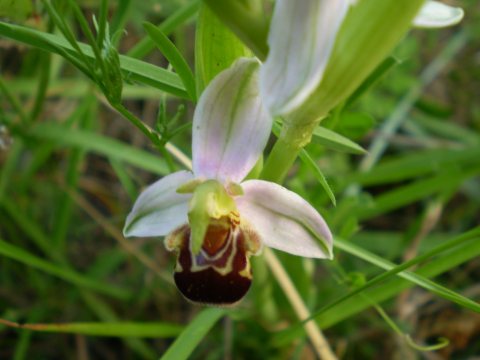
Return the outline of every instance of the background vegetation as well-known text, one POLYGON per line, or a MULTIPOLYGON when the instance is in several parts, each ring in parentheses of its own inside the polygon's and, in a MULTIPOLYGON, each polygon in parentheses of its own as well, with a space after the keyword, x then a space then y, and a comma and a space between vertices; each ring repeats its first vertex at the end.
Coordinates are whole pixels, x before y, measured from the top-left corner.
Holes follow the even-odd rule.
MULTIPOLYGON (((171 73, 169 63, 152 43, 141 24, 145 21, 157 24, 193 68, 195 19, 200 2, 183 0, 111 1, 107 10, 102 3, 86 0, 77 2, 57 1, 49 8, 42 3, 0 1, 0 231, 0 359, 156 359, 162 355, 168 359, 268 359, 307 359, 316 357, 288 300, 260 256, 254 263, 254 285, 246 299, 234 309, 207 309, 187 303, 172 284, 173 256, 165 251, 161 239, 124 239, 120 232, 125 218, 142 187, 169 172, 183 168, 181 153, 190 155, 190 128, 193 106, 187 85, 171 73), (67 41, 92 42, 86 27, 94 30, 93 14, 99 25, 99 46, 109 18, 112 52, 104 61, 115 61, 115 47, 129 58, 121 58, 124 85, 121 103, 115 90, 119 74, 101 73, 67 41), (163 136, 156 146, 127 120, 134 121, 136 116, 163 136)), ((430 359, 472 359, 480 353, 480 285, 480 177, 480 5, 474 0, 456 1, 467 11, 462 25, 441 31, 413 30, 386 63, 375 86, 360 94, 321 125, 360 144, 366 151, 321 129, 291 171, 285 185, 309 200, 325 217, 336 237, 335 261, 313 261, 278 253, 279 258, 338 356, 345 359, 425 358, 430 359), (322 183, 322 172, 328 180, 338 203, 334 207, 322 183)), ((82 51, 88 59, 96 54, 83 46, 82 51)), ((172 63, 172 48, 162 49, 172 63)))

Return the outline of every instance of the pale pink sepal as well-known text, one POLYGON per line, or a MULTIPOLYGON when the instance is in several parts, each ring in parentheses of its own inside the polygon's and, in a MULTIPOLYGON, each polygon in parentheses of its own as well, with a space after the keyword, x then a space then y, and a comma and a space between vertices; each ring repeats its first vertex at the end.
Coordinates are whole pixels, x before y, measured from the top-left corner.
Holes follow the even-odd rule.
POLYGON ((193 174, 188 171, 179 171, 164 177, 154 183, 145 189, 137 199, 132 210, 127 217, 123 232, 125 237, 132 236, 144 237, 153 236, 164 236, 180 226, 187 223, 188 203, 192 194, 178 194, 176 191, 179 186, 193 179, 193 174))
POLYGON ((258 71, 259 65, 258 60, 241 58, 230 67, 215 77, 202 94, 194 114, 192 147, 193 171, 196 177, 212 179, 217 179, 224 182, 228 181, 239 182, 249 173, 262 153, 268 139, 272 125, 272 120, 265 109, 258 93, 258 71))
POLYGON ((260 91, 266 106, 272 115, 285 115, 301 105, 320 83, 327 64, 338 32, 352 0, 303 0, 299 1, 287 0, 276 0, 268 39, 269 51, 267 59, 260 71, 260 91))
POLYGON ((260 180, 249 180, 241 184, 245 194, 236 198, 237 207, 241 216, 251 223, 265 245, 280 250, 299 256, 315 258, 332 258, 332 235, 327 225, 319 213, 306 201, 298 195, 277 184, 260 180))

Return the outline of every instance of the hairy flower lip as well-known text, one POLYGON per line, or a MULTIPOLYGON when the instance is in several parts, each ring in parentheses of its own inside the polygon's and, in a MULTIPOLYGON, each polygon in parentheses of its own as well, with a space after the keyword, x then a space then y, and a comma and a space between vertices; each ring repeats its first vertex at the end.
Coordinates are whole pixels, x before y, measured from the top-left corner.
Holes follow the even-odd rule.
POLYGON ((215 256, 210 256, 202 251, 199 255, 192 254, 190 250, 190 229, 186 225, 176 230, 175 236, 180 237, 179 246, 175 250, 178 254, 174 275, 175 283, 182 294, 188 301, 210 305, 223 306, 233 305, 242 299, 250 288, 252 276, 248 260, 249 254, 244 248, 246 237, 239 231, 229 231, 228 238, 223 248, 215 256))

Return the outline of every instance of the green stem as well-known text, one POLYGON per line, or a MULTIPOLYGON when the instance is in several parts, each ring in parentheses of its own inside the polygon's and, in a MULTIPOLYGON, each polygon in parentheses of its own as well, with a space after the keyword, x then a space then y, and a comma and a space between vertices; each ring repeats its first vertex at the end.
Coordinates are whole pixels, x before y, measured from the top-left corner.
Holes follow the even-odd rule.
POLYGON ((146 135, 149 139, 160 151, 164 146, 160 138, 159 134, 139 119, 127 109, 122 105, 124 104, 118 103, 110 102, 110 105, 121 114, 135 126, 146 135))
MULTIPOLYGON (((275 182, 281 184, 284 180, 300 152, 310 141, 314 130, 324 116, 318 118, 310 121, 302 121, 298 118, 285 119, 283 127, 273 148, 269 155, 261 174, 260 178, 264 180, 275 182)), ((277 134, 278 129, 275 123, 272 130, 277 134)))
POLYGON ((279 138, 271 151, 265 164, 260 177, 264 180, 270 181, 278 183, 282 183, 298 155, 302 147, 295 146, 281 138, 279 138))
POLYGON ((99 15, 98 30, 97 41, 97 45, 100 49, 103 47, 106 34, 107 20, 108 9, 109 7, 108 0, 102 0, 101 2, 99 15))

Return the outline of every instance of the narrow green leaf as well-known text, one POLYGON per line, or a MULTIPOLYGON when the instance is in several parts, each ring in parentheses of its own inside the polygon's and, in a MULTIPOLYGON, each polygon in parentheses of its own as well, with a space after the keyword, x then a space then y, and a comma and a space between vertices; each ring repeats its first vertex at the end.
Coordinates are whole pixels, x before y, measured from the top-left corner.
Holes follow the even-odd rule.
POLYGON ((402 181, 424 175, 435 173, 442 169, 449 168, 454 165, 458 167, 468 166, 476 164, 480 155, 480 146, 463 149, 441 149, 429 150, 415 153, 415 157, 408 154, 394 159, 386 160, 365 173, 359 172, 346 179, 346 183, 356 182, 364 186, 369 186, 392 183, 402 181))
POLYGON ((136 185, 132 179, 128 172, 123 165, 123 163, 115 159, 110 158, 110 164, 113 170, 117 176, 124 189, 129 196, 133 202, 139 195, 138 191, 139 191, 136 185))
POLYGON ((26 265, 62 279, 77 286, 122 299, 126 299, 130 297, 130 293, 126 290, 103 282, 88 278, 64 267, 58 266, 35 256, 23 249, 17 247, 2 240, 0 240, 0 254, 7 257, 20 262, 26 265))
MULTIPOLYGON (((56 79, 50 82, 47 94, 52 97, 60 95, 64 98, 83 98, 87 92, 91 92, 91 83, 85 79, 80 77, 76 78, 56 79)), ((124 84, 123 86, 122 99, 149 99, 158 100, 160 95, 158 90, 156 88, 143 86, 138 86, 138 84, 124 84)), ((30 96, 32 92, 32 80, 25 78, 16 78, 5 81, 5 85, 10 89, 12 93, 18 96, 26 95, 30 96)))
POLYGON ((76 147, 115 159, 120 160, 143 169, 160 175, 164 175, 168 173, 168 168, 163 160, 156 156, 116 140, 85 130, 72 129, 53 123, 42 123, 34 127, 28 132, 28 136, 44 140, 52 140, 59 144, 76 147))
POLYGON ((36 331, 56 333, 69 333, 93 336, 124 337, 149 338, 167 338, 176 336, 181 333, 183 326, 170 323, 118 322, 104 323, 66 323, 44 324, 29 324, 21 325, 18 327, 36 331))
POLYGON ((216 308, 210 308, 204 310, 198 314, 195 318, 185 329, 181 334, 169 348, 161 358, 161 360, 181 360, 189 358, 189 357, 195 348, 206 335, 217 321, 227 313, 226 309, 216 308))
MULTIPOLYGON (((81 294, 83 300, 97 317, 103 322, 109 323, 116 322, 120 322, 119 317, 110 306, 97 296, 90 292, 83 290, 81 294)), ((146 360, 155 359, 156 353, 146 341, 142 339, 138 338, 125 338, 123 341, 141 358, 146 360)))
POLYGON ((21 157, 22 153, 24 149, 24 145, 22 141, 15 141, 12 146, 9 150, 9 155, 2 164, 0 175, 0 203, 6 195, 8 188, 9 184, 10 184, 18 162, 21 157))
POLYGON ((195 80, 192 72, 187 62, 171 40, 160 30, 152 24, 148 23, 144 23, 143 25, 149 36, 172 66, 180 77, 191 99, 194 101, 196 100, 196 93, 195 80))
MULTIPOLYGON (((148 63, 122 55, 120 55, 120 61, 121 69, 126 72, 126 77, 131 80, 135 80, 180 97, 189 98, 182 83, 177 75, 169 71, 148 63)), ((62 55, 62 50, 74 57, 76 53, 67 40, 59 36, 17 25, 0 22, 0 35, 31 46, 44 50, 62 55)), ((78 43, 81 50, 89 58, 94 59, 94 54, 89 45, 78 43)))
MULTIPOLYGON (((158 29, 168 36, 171 33, 178 27, 193 17, 197 12, 200 4, 200 0, 192 0, 186 5, 181 8, 175 12, 158 26, 158 29)), ((127 56, 140 59, 146 56, 150 51, 154 49, 155 45, 153 41, 148 37, 146 37, 138 43, 131 49, 127 52, 127 56)))
POLYGON ((404 263, 397 265, 354 244, 340 239, 336 239, 336 247, 348 253, 364 260, 388 271, 371 280, 361 288, 357 289, 348 296, 349 297, 356 293, 359 293, 367 288, 386 280, 395 275, 399 276, 410 281, 439 296, 446 299, 477 312, 480 312, 480 304, 477 303, 449 289, 413 272, 404 270, 420 263, 438 254, 457 246, 463 242, 472 241, 472 239, 478 239, 480 235, 479 228, 469 233, 449 241, 424 254, 404 263))
POLYGON ((305 149, 302 149, 299 154, 300 158, 304 163, 313 173, 317 180, 323 188, 327 194, 333 205, 336 206, 336 200, 335 196, 326 179, 322 172, 316 163, 305 149))
POLYGON ((314 129, 312 140, 313 142, 318 143, 328 148, 339 151, 355 154, 365 154, 366 150, 359 145, 347 138, 335 132, 324 127, 320 126, 314 129))
POLYGON ((58 263, 65 263, 62 254, 54 247, 50 238, 46 236, 39 226, 37 222, 33 221, 30 217, 25 215, 21 208, 17 206, 16 202, 8 197, 4 197, 3 199, 0 199, 0 206, 10 217, 13 221, 25 234, 29 236, 38 249, 42 251, 48 258, 58 263))
MULTIPOLYGON (((409 112, 417 101, 422 95, 425 89, 447 66, 451 62, 452 58, 462 50, 468 42, 470 34, 466 31, 461 31, 449 39, 448 43, 438 55, 420 75, 418 81, 407 93, 397 105, 380 127, 378 134, 373 140, 368 149, 368 153, 361 162, 359 168, 364 171, 370 170, 379 160, 389 145, 389 140, 406 119, 409 112)), ((403 6, 403 1, 402 4, 398 3, 399 6, 403 6)))
MULTIPOLYGON (((361 288, 354 290, 357 293, 361 291, 371 300, 365 300, 365 296, 355 296, 351 293, 313 314, 319 324, 323 328, 331 326, 371 306, 372 302, 378 303, 389 298, 394 296, 403 290, 411 287, 417 283, 417 278, 412 278, 408 280, 399 278, 392 279, 392 276, 396 274, 402 275, 398 274, 408 267, 412 266, 436 255, 443 254, 426 264, 416 270, 415 274, 424 278, 430 278, 436 276, 480 255, 480 244, 479 229, 478 227, 459 236, 408 262, 393 268, 387 273, 382 274, 378 277, 371 280, 361 288), (382 281, 382 286, 370 287, 377 284, 382 281)), ((342 242, 338 247, 345 251, 349 250, 352 244, 348 243, 349 246, 343 246, 345 242, 342 242)), ((379 257, 375 256, 369 256, 368 259, 378 266, 381 265, 376 263, 379 257)), ((385 262, 381 267, 387 268, 385 262)), ((471 304, 471 299, 467 301, 471 304)), ((474 307, 479 306, 474 303, 474 307)), ((387 265, 394 265, 390 263, 387 265)))
POLYGON ((132 6, 134 2, 131 0, 121 0, 117 2, 117 6, 113 15, 110 20, 110 25, 111 33, 113 36, 112 41, 114 44, 116 46, 121 37, 116 35, 124 29, 125 25, 128 20, 132 6))
POLYGON ((455 122, 449 121, 444 121, 432 118, 432 117, 421 116, 410 120, 407 120, 407 124, 410 121, 414 122, 418 125, 425 129, 431 134, 440 136, 449 139, 455 140, 467 145, 474 146, 478 146, 480 143, 480 132, 471 131, 471 129, 463 126, 455 122))
POLYGON ((364 94, 377 84, 392 68, 400 64, 401 62, 400 60, 392 56, 389 56, 371 73, 347 100, 346 103, 347 106, 351 106, 356 101, 364 94))
POLYGON ((375 198, 372 206, 368 207, 363 207, 358 210, 357 216, 362 220, 368 219, 401 207, 427 197, 438 192, 458 186, 463 181, 480 173, 480 168, 476 168, 465 172, 453 171, 446 171, 440 175, 425 179, 419 180, 411 184, 406 185, 380 195, 375 198))
MULTIPOLYGON (((55 245, 55 248, 64 250, 67 237, 70 228, 72 215, 73 205, 71 198, 67 193, 63 193, 56 206, 56 219, 52 234, 52 241, 55 245)), ((85 157, 85 151, 76 147, 69 154, 67 161, 67 167, 65 177, 65 182, 69 189, 76 189, 81 174, 80 167, 85 157)), ((98 104, 93 94, 88 94, 80 105, 81 113, 75 124, 81 128, 89 129, 98 117, 98 104)), ((75 116, 68 120, 75 121, 75 116)))

